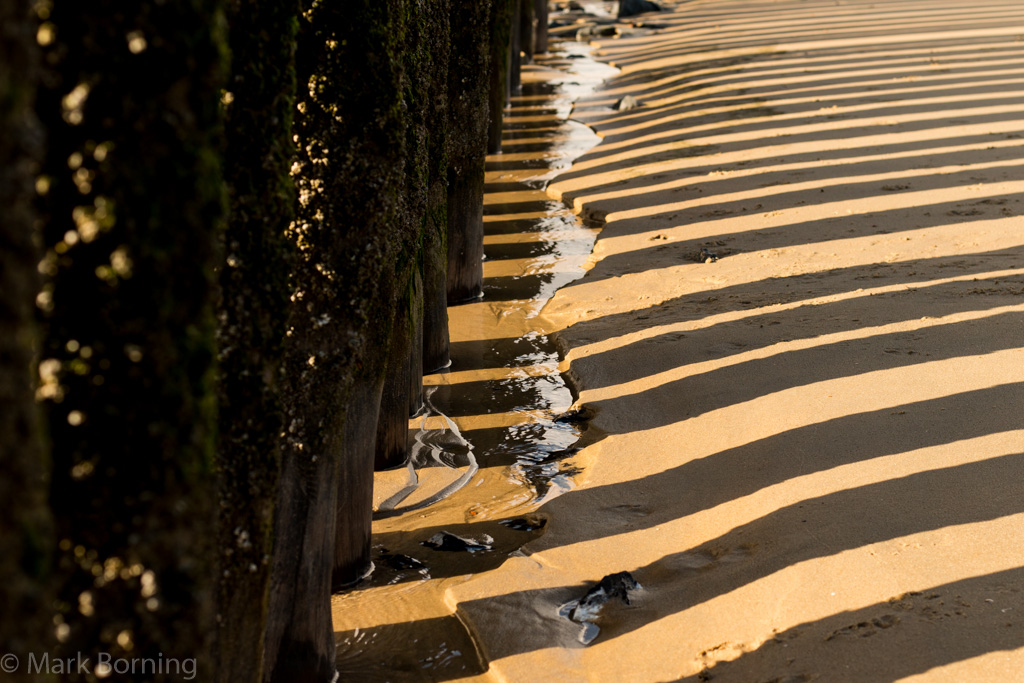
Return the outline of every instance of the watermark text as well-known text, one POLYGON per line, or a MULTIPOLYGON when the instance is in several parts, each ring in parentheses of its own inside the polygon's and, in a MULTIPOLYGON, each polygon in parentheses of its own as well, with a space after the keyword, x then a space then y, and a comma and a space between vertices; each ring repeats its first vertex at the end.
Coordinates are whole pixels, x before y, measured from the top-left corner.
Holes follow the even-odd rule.
POLYGON ((0 654, 0 673, 22 673, 32 675, 93 675, 101 679, 116 675, 162 675, 186 681, 194 680, 197 672, 196 660, 192 658, 165 657, 161 654, 151 657, 137 657, 115 656, 104 651, 93 655, 87 656, 81 652, 69 657, 56 657, 48 653, 30 653, 22 657, 12 654, 0 654))

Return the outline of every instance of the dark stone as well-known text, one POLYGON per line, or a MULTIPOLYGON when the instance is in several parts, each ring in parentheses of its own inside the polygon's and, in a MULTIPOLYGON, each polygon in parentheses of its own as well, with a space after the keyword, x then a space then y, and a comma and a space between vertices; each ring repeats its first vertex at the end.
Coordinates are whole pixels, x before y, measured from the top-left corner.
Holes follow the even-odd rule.
POLYGON ((571 619, 578 622, 593 621, 601 607, 614 598, 620 599, 629 606, 629 592, 641 589, 640 585, 629 572, 619 572, 604 577, 581 598, 570 614, 571 619))
POLYGON ((718 254, 703 247, 693 260, 703 263, 711 263, 716 262, 719 258, 718 254))
POLYGON ((426 565, 419 560, 410 556, 398 553, 394 554, 384 552, 381 556, 381 561, 391 568, 399 571, 408 569, 421 570, 426 569, 426 565))
POLYGON ((498 522, 511 529, 519 531, 534 531, 542 529, 546 526, 547 519, 540 517, 525 517, 505 520, 498 522))
POLYGON ((445 530, 434 535, 422 544, 435 550, 453 552, 474 552, 491 550, 493 546, 493 539, 488 535, 484 534, 478 539, 460 537, 445 530))
POLYGON ((649 12, 660 12, 662 9, 660 5, 650 0, 620 0, 619 12, 618 16, 621 18, 649 12))

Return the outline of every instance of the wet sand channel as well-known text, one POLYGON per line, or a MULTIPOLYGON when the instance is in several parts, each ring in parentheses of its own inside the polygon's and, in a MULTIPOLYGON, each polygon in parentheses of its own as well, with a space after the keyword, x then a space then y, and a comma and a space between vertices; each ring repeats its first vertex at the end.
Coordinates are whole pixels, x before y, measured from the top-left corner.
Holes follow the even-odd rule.
POLYGON ((541 311, 557 289, 583 276, 597 234, 560 201, 547 195, 547 183, 600 140, 589 127, 569 119, 575 101, 617 71, 591 59, 585 43, 554 43, 551 53, 524 68, 522 94, 513 98, 511 109, 506 111, 502 154, 490 156, 486 165, 484 296, 480 300, 449 309, 453 362, 448 370, 425 378, 427 408, 411 421, 412 454, 406 467, 375 475, 374 573, 353 590, 335 597, 333 608, 341 680, 379 681, 427 681, 472 678, 488 669, 483 656, 445 597, 448 587, 500 565, 529 541, 544 533, 546 517, 537 511, 544 503, 573 488, 578 465, 574 460, 587 417, 569 411, 575 397, 563 374, 559 350, 541 311), (441 531, 480 542, 479 549, 449 551, 423 545, 441 531))

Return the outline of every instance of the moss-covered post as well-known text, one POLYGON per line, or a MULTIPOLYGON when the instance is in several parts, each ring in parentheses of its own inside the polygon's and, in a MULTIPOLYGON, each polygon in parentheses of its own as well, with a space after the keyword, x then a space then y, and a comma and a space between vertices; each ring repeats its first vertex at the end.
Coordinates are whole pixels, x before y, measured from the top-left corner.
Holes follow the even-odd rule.
MULTIPOLYGON (((448 129, 459 132, 449 136, 448 155, 448 243, 447 296, 450 305, 478 298, 482 293, 483 226, 482 218, 485 160, 488 130, 488 101, 490 89, 491 27, 492 2, 481 2, 477 0, 451 0, 451 56, 448 75, 449 95, 448 129)), ((501 6, 509 0, 496 0, 501 6)))
POLYGON ((340 584, 355 578, 368 567, 374 445, 384 368, 396 298, 394 234, 404 173, 405 128, 401 92, 401 35, 392 23, 404 8, 393 0, 303 0, 295 68, 298 85, 295 122, 296 157, 292 172, 298 191, 297 216, 287 232, 297 251, 286 334, 284 370, 284 433, 264 665, 264 681, 329 682, 335 673, 333 629, 330 608, 332 581, 340 584))
POLYGON ((407 114, 404 178, 404 188, 400 194, 393 248, 396 255, 393 277, 398 287, 397 305, 393 310, 392 330, 377 428, 374 467, 379 470, 402 465, 408 450, 408 422, 411 411, 418 410, 422 394, 422 330, 423 318, 422 237, 426 200, 426 132, 423 126, 423 105, 426 97, 429 67, 426 37, 422 30, 428 12, 424 1, 402 2, 403 14, 393 18, 392 31, 401 35, 401 92, 404 110, 407 114))
POLYGON ((492 0, 493 4, 490 26, 490 65, 489 70, 490 78, 488 102, 489 112, 487 147, 487 154, 501 153, 504 110, 509 100, 511 82, 513 25, 518 26, 515 13, 519 0, 492 0))
MULTIPOLYGON (((35 298, 38 291, 37 267, 41 254, 35 240, 36 218, 34 207, 35 182, 42 150, 41 133, 32 111, 38 70, 35 23, 30 20, 30 1, 24 0, 0 3, 0 204, 5 210, 0 226, 0 355, 0 472, 0 596, 0 652, 13 654, 24 662, 29 653, 51 652, 53 645, 52 598, 49 572, 53 542, 47 494, 48 458, 45 454, 34 390, 34 358, 38 342, 35 320, 35 298)), ((4 675, 13 681, 39 680, 39 676, 25 672, 4 675)))
MULTIPOLYGON (((214 319, 216 245, 224 215, 220 154, 224 44, 222 7, 217 0, 174 3, 151 0, 54 0, 37 34, 47 68, 38 97, 37 111, 48 138, 41 181, 45 255, 39 267, 46 279, 37 301, 44 322, 39 389, 48 417, 53 463, 51 499, 58 542, 58 656, 107 652, 113 658, 173 658, 195 664, 196 680, 213 679, 215 508, 213 451, 215 446, 214 319)), ((181 680, 167 672, 149 677, 151 681, 181 680)))
POLYGON ((534 54, 545 54, 548 50, 549 43, 548 26, 548 21, 549 9, 548 0, 534 0, 535 27, 536 33, 534 43, 534 54))
MULTIPOLYGON (((395 319, 378 429, 375 467, 381 469, 401 465, 408 452, 408 419, 422 407, 422 379, 424 367, 424 341, 426 264, 438 268, 443 244, 434 221, 445 206, 439 190, 443 190, 444 176, 437 177, 440 170, 431 159, 446 138, 443 99, 447 90, 448 28, 449 0, 428 0, 424 2, 408 2, 406 7, 403 88, 405 109, 408 113, 406 141, 405 187, 402 195, 397 248, 396 279, 401 289, 395 319)), ((446 313, 441 320, 434 311, 432 335, 444 335, 441 340, 434 339, 432 343, 447 345, 446 313), (438 323, 445 324, 442 330, 435 329, 438 323)), ((439 273, 433 272, 433 296, 443 295, 443 289, 437 292, 439 273)))
POLYGON ((448 106, 448 75, 451 50, 450 13, 451 0, 432 0, 423 31, 428 40, 429 73, 428 88, 423 108, 423 128, 426 134, 427 158, 426 162, 427 192, 423 231, 423 286, 424 306, 423 329, 423 373, 433 373, 445 367, 450 363, 446 284, 448 236, 448 139, 449 135, 448 106))
POLYGON ((359 278, 349 278, 353 292, 348 299, 365 302, 359 319, 365 324, 359 330, 362 342, 352 367, 353 387, 346 412, 333 557, 332 586, 337 590, 355 583, 370 570, 373 470, 384 404, 382 400, 390 359, 395 359, 390 376, 396 400, 388 405, 385 419, 401 420, 400 430, 403 454, 409 414, 409 388, 412 382, 409 346, 415 305, 416 248, 419 240, 419 226, 408 220, 406 151, 409 143, 405 72, 407 16, 411 9, 411 0, 359 0, 355 11, 340 9, 339 21, 347 21, 346 12, 360 21, 345 29, 363 32, 356 38, 352 33, 345 39, 352 49, 347 55, 346 70, 334 76, 339 79, 358 70, 362 77, 371 76, 365 83, 340 91, 353 126, 345 132, 350 136, 354 174, 344 179, 346 190, 356 202, 337 206, 356 219, 350 238, 362 244, 375 232, 372 258, 363 261, 359 278), (366 144, 364 130, 372 128, 380 132, 366 144), (355 106, 366 110, 362 116, 353 116, 355 106), (391 348, 396 338, 401 349, 391 348))
POLYGON ((220 412, 218 454, 219 484, 217 682, 261 681, 273 538, 272 534, 280 465, 280 433, 283 427, 280 375, 289 295, 290 245, 285 234, 295 212, 295 192, 290 170, 293 155, 292 122, 295 100, 295 57, 299 1, 228 0, 228 12, 231 76, 225 97, 226 119, 225 177, 230 204, 220 276, 221 294, 218 322, 220 412))

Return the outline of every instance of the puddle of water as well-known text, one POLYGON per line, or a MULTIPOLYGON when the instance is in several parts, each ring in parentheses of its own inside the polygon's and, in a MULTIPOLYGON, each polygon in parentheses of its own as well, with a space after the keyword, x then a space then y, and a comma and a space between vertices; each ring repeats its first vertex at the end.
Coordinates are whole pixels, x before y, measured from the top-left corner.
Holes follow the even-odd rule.
POLYGON ((574 102, 617 71, 592 60, 585 44, 567 42, 553 45, 551 54, 523 70, 523 91, 506 115, 502 154, 488 157, 486 173, 484 295, 480 300, 449 309, 453 361, 449 369, 425 378, 426 410, 411 421, 412 454, 406 467, 375 474, 374 574, 350 592, 335 597, 333 605, 341 680, 446 680, 479 674, 486 670, 467 630, 444 602, 445 585, 498 566, 542 532, 546 519, 537 509, 548 500, 571 489, 576 470, 572 460, 581 432, 580 424, 556 419, 572 406, 575 396, 559 371, 559 353, 541 310, 557 289, 582 276, 598 231, 582 226, 573 212, 544 192, 549 181, 599 141, 592 129, 568 119, 574 102), (421 544, 441 530, 467 538, 492 537, 493 549, 480 552, 443 552, 421 544))
POLYGON ((432 617, 427 625, 420 622, 395 624, 363 629, 357 628, 337 635, 339 680, 372 683, 390 681, 442 681, 459 679, 483 673, 487 667, 479 655, 472 640, 457 618, 453 617, 432 617))

